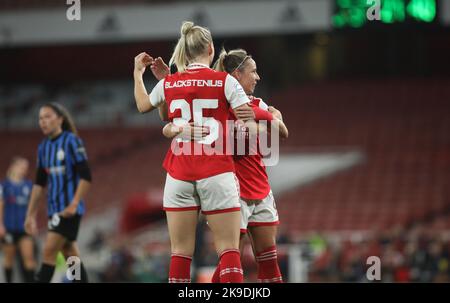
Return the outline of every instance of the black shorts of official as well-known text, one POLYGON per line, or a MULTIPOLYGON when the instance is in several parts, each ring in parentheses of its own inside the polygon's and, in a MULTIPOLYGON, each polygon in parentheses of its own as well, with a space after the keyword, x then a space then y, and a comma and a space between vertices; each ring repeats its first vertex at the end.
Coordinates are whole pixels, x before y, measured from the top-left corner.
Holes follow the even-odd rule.
POLYGON ((30 237, 26 232, 22 231, 7 231, 1 242, 4 244, 17 245, 20 241, 22 239, 26 237, 30 237))
POLYGON ((52 217, 49 217, 48 224, 48 230, 59 234, 66 238, 68 241, 73 242, 77 240, 78 233, 81 220, 82 216, 80 215, 76 215, 72 217, 66 218, 62 217, 55 213, 52 217))

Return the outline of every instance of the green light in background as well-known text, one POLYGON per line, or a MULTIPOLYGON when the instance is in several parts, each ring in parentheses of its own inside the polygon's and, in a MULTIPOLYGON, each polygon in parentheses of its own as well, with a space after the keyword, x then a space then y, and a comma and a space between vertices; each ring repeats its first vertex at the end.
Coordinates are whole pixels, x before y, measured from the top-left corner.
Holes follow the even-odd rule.
POLYGON ((348 26, 355 27, 362 27, 367 21, 366 15, 366 11, 368 6, 367 4, 367 0, 336 0, 336 4, 339 10, 333 17, 332 21, 335 27, 343 27, 348 26))
MULTIPOLYGON (((410 19, 414 19, 419 22, 432 22, 436 17, 437 13, 436 0, 381 0, 381 8, 380 12, 381 18, 379 22, 387 24, 402 23, 410 19)), ((367 0, 336 0, 337 13, 333 15, 332 20, 334 27, 339 28, 347 27, 360 28, 369 22, 367 18, 367 9, 373 5, 373 1, 367 3, 367 0)))
POLYGON ((381 21, 384 23, 405 22, 405 5, 404 0, 384 0, 382 2, 381 17, 381 21))
POLYGON ((352 1, 350 0, 337 0, 337 5, 342 8, 347 8, 351 7, 352 3, 352 1))
POLYGON ((340 28, 345 26, 346 25, 346 21, 344 17, 341 15, 334 15, 332 20, 335 27, 336 27, 340 28))
POLYGON ((349 22, 350 26, 357 28, 361 27, 367 22, 366 13, 365 9, 351 9, 350 12, 350 17, 349 22))
POLYGON ((407 7, 407 11, 409 15, 417 19, 418 20, 426 22, 431 22, 435 19, 436 15, 436 1, 434 0, 411 0, 407 7))

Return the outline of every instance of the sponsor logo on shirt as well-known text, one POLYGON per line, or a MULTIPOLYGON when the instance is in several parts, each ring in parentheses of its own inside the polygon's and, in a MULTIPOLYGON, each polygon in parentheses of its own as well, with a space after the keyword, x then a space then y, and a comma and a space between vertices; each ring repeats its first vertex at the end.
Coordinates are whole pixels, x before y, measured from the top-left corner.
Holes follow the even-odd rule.
POLYGON ((60 149, 59 149, 56 155, 58 160, 60 161, 64 160, 65 156, 64 150, 60 149))
POLYGON ((62 166, 56 166, 48 168, 47 171, 48 174, 65 174, 65 171, 66 169, 64 165, 62 166))
POLYGON ((30 192, 30 190, 28 186, 24 186, 22 189, 22 191, 23 195, 28 196, 30 192))

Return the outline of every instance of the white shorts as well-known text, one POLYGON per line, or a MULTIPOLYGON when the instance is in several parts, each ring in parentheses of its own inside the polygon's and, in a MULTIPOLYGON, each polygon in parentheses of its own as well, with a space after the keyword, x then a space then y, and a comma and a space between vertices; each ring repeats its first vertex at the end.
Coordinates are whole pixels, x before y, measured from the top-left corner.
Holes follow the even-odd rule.
POLYGON ((163 205, 165 211, 201 210, 204 215, 218 213, 236 211, 240 210, 239 187, 237 179, 232 171, 217 175, 196 181, 184 181, 176 179, 167 174, 164 192, 163 205))
POLYGON ((241 199, 241 232, 243 233, 247 232, 247 226, 264 226, 279 225, 279 218, 275 202, 272 191, 270 191, 268 195, 264 199, 260 200, 245 200, 241 199))

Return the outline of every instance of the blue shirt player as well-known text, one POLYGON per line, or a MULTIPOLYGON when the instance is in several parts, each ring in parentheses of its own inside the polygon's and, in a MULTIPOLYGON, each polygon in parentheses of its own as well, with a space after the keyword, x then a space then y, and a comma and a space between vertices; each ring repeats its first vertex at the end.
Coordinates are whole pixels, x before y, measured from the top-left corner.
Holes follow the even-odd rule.
POLYGON ((24 224, 32 186, 32 182, 26 178, 28 171, 29 164, 27 159, 20 157, 14 157, 7 171, 7 178, 0 183, 0 238, 4 244, 3 247, 4 258, 3 263, 4 275, 8 283, 12 282, 13 268, 17 250, 19 251, 23 261, 22 274, 25 282, 33 282, 36 263, 34 255, 34 242, 33 238, 25 233, 24 224))

